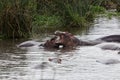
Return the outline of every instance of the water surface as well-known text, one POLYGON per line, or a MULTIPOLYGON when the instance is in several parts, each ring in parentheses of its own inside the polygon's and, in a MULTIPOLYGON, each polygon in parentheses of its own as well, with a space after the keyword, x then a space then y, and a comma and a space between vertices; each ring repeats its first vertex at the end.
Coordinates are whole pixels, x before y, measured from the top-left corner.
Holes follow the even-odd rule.
MULTIPOLYGON (((42 48, 36 47, 38 46, 31 47, 25 50, 22 50, 16 47, 16 45, 23 41, 18 40, 14 41, 8 40, 4 41, 0 41, 0 80, 119 80, 120 78, 119 74, 120 72, 120 65, 119 63, 107 65, 106 66, 105 62, 110 59, 119 61, 120 59, 120 55, 117 54, 118 52, 119 51, 103 50, 98 46, 91 46, 77 47, 76 49, 72 50, 53 50, 49 51, 42 48), (62 59, 62 60, 61 64, 56 63, 48 61, 49 58, 58 58, 62 59), (46 65, 43 67, 40 66, 44 64, 46 65)), ((100 18, 96 18, 94 22, 94 26, 93 24, 90 29, 83 33, 82 35, 78 34, 75 36, 81 39, 89 40, 93 40, 101 37, 104 36, 115 34, 120 34, 120 19, 116 17, 111 17, 113 18, 109 19, 105 17, 98 17, 100 18)), ((46 36, 44 39, 42 37, 41 41, 42 41, 46 40, 46 36)))

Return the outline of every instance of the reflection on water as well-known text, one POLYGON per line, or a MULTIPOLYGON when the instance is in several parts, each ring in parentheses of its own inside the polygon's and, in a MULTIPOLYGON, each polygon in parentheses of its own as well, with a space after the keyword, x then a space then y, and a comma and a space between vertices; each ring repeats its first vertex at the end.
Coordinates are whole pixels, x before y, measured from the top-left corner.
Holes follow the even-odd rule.
MULTIPOLYGON (((87 47, 87 46, 82 47, 78 47, 74 50, 54 50, 48 51, 38 47, 39 46, 30 47, 25 50, 18 49, 16 46, 17 44, 21 42, 22 41, 15 40, 17 41, 12 41, 8 40, 6 41, 0 41, 0 80, 79 80, 108 80, 119 80, 120 78, 119 74, 120 72, 120 65, 119 63, 120 59, 120 55, 117 54, 118 51, 104 50, 103 50, 96 46, 87 47), (61 59, 61 63, 57 63, 56 60, 52 62, 53 61, 49 61, 50 57, 52 59, 61 59), (117 64, 113 64, 112 65, 111 61, 117 61, 117 64), (110 65, 107 65, 103 63, 111 63, 110 65)), ((75 35, 79 38, 84 39, 91 40, 104 36, 114 34, 120 34, 120 21, 118 18, 114 17, 111 19, 110 20, 104 17, 99 17, 101 18, 96 18, 96 19, 93 26, 88 30, 88 33, 84 33, 84 35, 75 35)))

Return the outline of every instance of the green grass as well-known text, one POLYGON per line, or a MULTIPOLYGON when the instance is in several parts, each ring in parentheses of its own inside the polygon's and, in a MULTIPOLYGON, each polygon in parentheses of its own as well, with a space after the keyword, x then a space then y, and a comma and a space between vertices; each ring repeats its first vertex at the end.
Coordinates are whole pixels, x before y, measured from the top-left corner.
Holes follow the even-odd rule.
POLYGON ((104 13, 107 11, 102 7, 100 7, 101 3, 104 1, 110 1, 108 0, 0 0, 0 23, 1 35, 7 38, 14 38, 18 37, 19 38, 24 38, 28 37, 34 33, 36 34, 48 32, 63 28, 71 28, 75 27, 79 28, 83 28, 89 25, 94 19, 95 16, 96 18, 96 14, 106 14, 109 18, 114 15, 114 16, 119 15, 119 13, 104 13))
POLYGON ((53 29, 58 29, 56 28, 62 27, 63 23, 61 20, 60 16, 56 16, 54 15, 50 16, 44 15, 38 15, 38 14, 34 16, 34 20, 32 24, 33 28, 32 27, 32 32, 35 33, 47 32, 53 29))
POLYGON ((0 22, 1 34, 2 34, 4 38, 13 38, 11 39, 18 38, 25 38, 29 37, 29 35, 31 31, 31 19, 32 21, 31 13, 29 9, 30 9, 29 6, 29 1, 31 0, 0 0, 0 7, 1 5, 0 10, 1 10, 0 13, 0 22))
POLYGON ((106 9, 104 7, 98 6, 91 6, 91 12, 95 14, 100 14, 105 13, 106 9))
POLYGON ((107 11, 104 13, 97 16, 106 17, 108 17, 110 20, 113 16, 116 17, 114 16, 119 17, 120 17, 120 12, 112 11, 107 11))

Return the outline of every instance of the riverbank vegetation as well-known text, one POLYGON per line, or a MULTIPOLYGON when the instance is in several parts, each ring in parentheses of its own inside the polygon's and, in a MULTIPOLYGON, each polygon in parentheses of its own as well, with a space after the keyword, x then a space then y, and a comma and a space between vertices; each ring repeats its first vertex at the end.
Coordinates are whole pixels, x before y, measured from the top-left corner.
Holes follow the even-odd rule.
POLYGON ((104 13, 107 10, 105 9, 114 8, 114 9, 116 8, 119 13, 119 5, 120 1, 115 0, 111 1, 113 0, 0 0, 0 34, 1 38, 27 38, 31 36, 31 35, 43 33, 52 31, 60 29, 68 29, 73 28, 82 29, 86 26, 93 21, 96 14, 104 13))

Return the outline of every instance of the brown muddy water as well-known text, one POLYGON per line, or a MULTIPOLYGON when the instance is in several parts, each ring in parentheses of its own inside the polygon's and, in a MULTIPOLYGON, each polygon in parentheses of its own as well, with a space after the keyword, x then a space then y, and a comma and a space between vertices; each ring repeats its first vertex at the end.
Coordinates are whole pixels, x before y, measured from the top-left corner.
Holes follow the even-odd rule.
MULTIPOLYGON (((120 80, 120 55, 116 53, 120 52, 118 51, 107 50, 103 50, 98 46, 100 45, 93 46, 89 46, 77 47, 76 49, 72 50, 60 50, 62 49, 57 50, 53 50, 49 51, 44 49, 37 46, 27 48, 24 50, 17 48, 17 46, 16 45, 23 41, 18 40, 14 41, 7 40, 5 41, 0 41, 0 80, 120 80), (61 59, 61 63, 49 62, 51 61, 47 60, 51 58, 57 58, 61 59), (106 64, 109 63, 111 64, 106 64)), ((84 40, 93 40, 100 37, 108 35, 116 34, 120 34, 120 19, 116 17, 111 17, 113 18, 109 19, 105 17, 100 17, 95 19, 94 24, 88 31, 83 33, 82 35, 78 34, 75 36, 77 37, 84 40)), ((42 41, 46 40, 46 37, 45 37, 40 40, 42 41)), ((118 43, 112 43, 120 46, 120 44, 118 43)))

